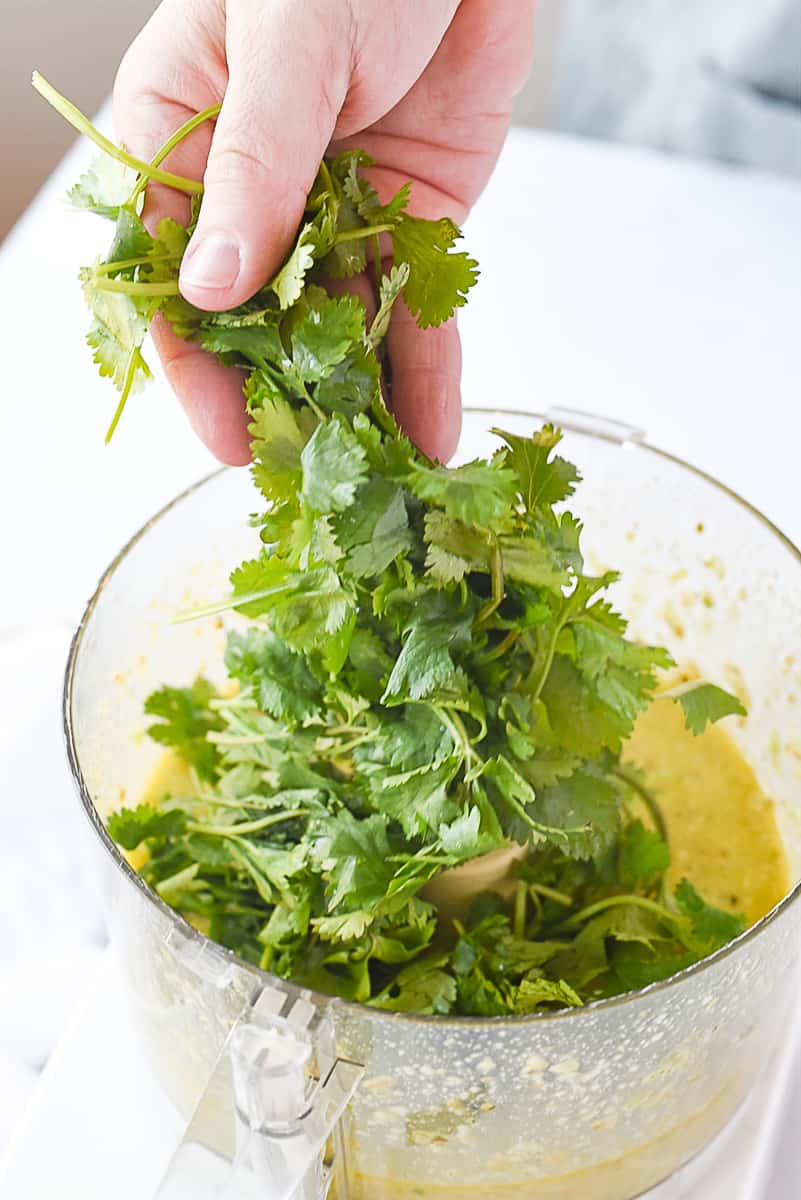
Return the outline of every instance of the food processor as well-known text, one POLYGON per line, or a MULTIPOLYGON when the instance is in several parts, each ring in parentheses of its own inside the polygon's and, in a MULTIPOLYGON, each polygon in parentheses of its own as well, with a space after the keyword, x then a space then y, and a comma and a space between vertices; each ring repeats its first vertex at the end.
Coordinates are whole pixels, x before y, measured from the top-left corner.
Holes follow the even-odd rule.
POLYGON ((122 804, 136 804, 160 750, 144 734, 143 700, 158 685, 190 683, 200 672, 222 684, 225 631, 241 622, 235 615, 173 625, 171 614, 225 595, 229 570, 260 545, 246 518, 257 502, 248 473, 223 469, 177 498, 131 540, 104 575, 74 638, 65 686, 65 721, 70 762, 84 809, 97 835, 105 909, 125 974, 143 1055, 185 1122, 185 1133, 157 1193, 164 1200, 178 1197, 283 1200, 630 1200, 673 1174, 720 1131, 742 1102, 782 1035, 795 984, 801 937, 801 553, 741 498, 696 469, 649 446, 637 430, 565 410, 540 415, 475 409, 467 412, 456 462, 488 454, 497 446, 492 426, 527 435, 547 419, 564 429, 563 452, 584 475, 569 508, 584 521, 583 548, 589 571, 620 570, 610 598, 630 620, 632 636, 667 646, 681 666, 736 691, 747 703, 749 717, 729 721, 728 730, 772 801, 795 887, 772 911, 721 951, 665 981, 581 1008, 485 1019, 390 1013, 311 992, 245 963, 198 932, 143 883, 107 835, 103 818, 122 804))

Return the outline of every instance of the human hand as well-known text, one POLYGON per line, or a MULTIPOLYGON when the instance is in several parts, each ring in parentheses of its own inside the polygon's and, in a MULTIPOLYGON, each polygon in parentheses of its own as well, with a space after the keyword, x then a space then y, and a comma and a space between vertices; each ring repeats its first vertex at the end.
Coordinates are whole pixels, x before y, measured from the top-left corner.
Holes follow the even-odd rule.
MULTIPOLYGON (((407 180, 413 181, 409 211, 431 219, 446 215, 461 223, 488 180, 507 131, 514 97, 526 78, 530 55, 533 0, 164 0, 123 58, 114 89, 114 113, 118 136, 138 156, 149 159, 176 128, 194 113, 222 100, 217 126, 202 125, 170 155, 166 166, 186 176, 203 177, 205 188, 198 225, 182 264, 180 286, 185 299, 203 310, 227 309, 243 303, 276 271, 292 240, 323 153, 357 145, 376 160, 368 173, 383 203, 407 180)), ((460 345, 455 319, 437 328, 420 330, 403 304, 397 304, 386 341, 392 369, 391 407, 407 434, 430 456, 445 461, 454 451, 460 431, 460 345)), ((225 368, 198 346, 178 339, 164 320, 155 320, 152 334, 167 375, 200 439, 224 462, 243 465, 250 457, 241 372, 225 368)), ((148 188, 144 219, 152 229, 164 215, 187 221, 187 199, 153 183, 148 188)), ((369 304, 367 278, 352 282, 369 304)))

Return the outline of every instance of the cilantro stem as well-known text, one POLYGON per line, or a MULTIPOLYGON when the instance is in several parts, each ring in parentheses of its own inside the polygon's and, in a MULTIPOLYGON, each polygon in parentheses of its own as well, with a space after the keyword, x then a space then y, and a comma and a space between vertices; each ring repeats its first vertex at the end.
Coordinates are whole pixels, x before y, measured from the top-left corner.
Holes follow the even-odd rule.
POLYGON ((179 294, 179 285, 177 280, 152 283, 102 277, 94 281, 95 288, 100 291, 120 293, 132 296, 149 297, 165 297, 179 294))
MULTIPOLYGON (((294 584, 284 583, 273 587, 256 591, 240 596, 233 595, 223 600, 192 609, 179 611, 171 616, 170 621, 174 624, 183 623, 187 621, 219 614, 241 606, 291 591, 294 584)), ((316 589, 303 594, 307 595, 324 595, 322 589, 316 589)))
POLYGON ((285 810, 257 820, 230 825, 217 826, 205 824, 201 822, 189 822, 186 827, 189 832, 224 837, 238 837, 257 832, 269 827, 298 817, 310 815, 311 810, 302 808, 295 810, 285 810))
POLYGON ((521 938, 525 936, 528 892, 528 886, 524 880, 518 880, 516 887, 515 894, 513 920, 513 932, 516 937, 521 938))
MULTIPOLYGON (((320 422, 323 423, 328 420, 328 414, 322 411, 313 399, 304 382, 300 381, 300 390, 303 398, 320 422)), ((271 370, 269 375, 280 383, 281 376, 279 372, 271 370)))
POLYGON ((202 182, 188 178, 155 168, 116 145, 99 131, 80 110, 56 90, 38 71, 33 71, 32 84, 39 94, 76 130, 87 137, 102 150, 113 158, 148 178, 180 191, 196 195, 202 194, 203 190, 202 182))
POLYGON ((440 864, 448 866, 453 865, 454 861, 453 857, 449 855, 423 854, 419 852, 413 856, 400 854, 387 856, 386 862, 399 862, 403 863, 414 862, 440 864))
POLYGON ((643 802, 651 818, 662 841, 669 846, 669 837, 666 823, 660 807, 652 793, 632 775, 621 767, 616 767, 612 773, 638 795, 643 802))
POLYGON ((464 747, 466 758, 482 762, 481 756, 474 750, 469 738, 463 721, 456 711, 450 710, 450 718, 457 730, 461 741, 464 747))
POLYGON ((365 727, 356 725, 346 724, 331 726, 326 726, 324 736, 328 736, 333 737, 347 734, 350 735, 362 735, 365 731, 365 727))
POLYGON ((389 224, 381 224, 373 226, 366 226, 361 228, 344 230, 337 235, 334 240, 333 245, 338 245, 355 240, 359 240, 376 236, 384 232, 391 232, 394 226, 389 224))
POLYGON ((457 713, 451 709, 448 713, 444 707, 433 705, 434 710, 442 723, 450 734, 456 746, 460 747, 466 764, 473 762, 483 765, 483 760, 473 748, 464 725, 457 713))
POLYGON ((480 610, 474 623, 474 628, 478 628, 490 618, 500 605, 504 597, 504 580, 502 555, 497 539, 492 544, 491 557, 491 597, 480 610))
POLYGON ((529 886, 530 891, 553 901, 565 907, 570 907, 573 903, 573 897, 563 892, 561 892, 544 884, 530 883, 529 886))
POLYGON ((323 411, 316 403, 308 392, 304 388, 306 402, 317 418, 319 422, 323 423, 328 420, 328 414, 323 411))
POLYGON ((202 789, 199 796, 195 798, 181 797, 181 807, 206 809, 210 807, 225 809, 234 809, 238 811, 248 808, 254 808, 260 811, 264 811, 265 805, 265 798, 255 793, 249 796, 245 796, 234 799, 227 799, 207 789, 202 789))
POLYGON ((555 656, 558 639, 562 631, 568 623, 572 614, 572 605, 569 600, 560 618, 556 621, 548 643, 544 662, 537 685, 534 690, 532 699, 537 702, 545 685, 555 656))
MULTIPOLYGON (((174 132, 155 154, 150 162, 150 169, 158 168, 160 164, 172 151, 182 141, 195 129, 208 120, 215 118, 221 110, 221 104, 217 103, 202 110, 191 117, 174 132)), ((141 192, 147 184, 147 179, 144 175, 140 175, 126 203, 127 208, 133 209, 141 192)))
POLYGON ((516 641, 520 631, 517 629, 511 629, 497 645, 480 657, 481 664, 485 664, 494 661, 503 656, 506 652, 516 641))
POLYGON ((106 275, 115 271, 119 271, 133 267, 171 261, 178 262, 181 256, 170 254, 161 254, 163 255, 142 256, 135 258, 98 263, 93 269, 94 276, 106 275))
POLYGON ((521 802, 511 795, 502 791, 499 787, 497 791, 501 801, 526 823, 538 836, 538 840, 548 837, 556 838, 566 841, 569 833, 586 831, 587 826, 572 830, 565 830, 548 827, 537 822, 530 816, 521 802))
POLYGON ((684 919, 678 914, 674 913, 656 901, 634 894, 621 894, 603 899, 581 909, 561 923, 558 928, 569 927, 583 923, 602 912, 614 907, 627 904, 642 908, 657 915, 663 920, 672 924, 681 923, 684 919))
POLYGON ((332 176, 325 158, 321 159, 319 170, 325 185, 325 190, 331 194, 335 191, 332 176))
POLYGON ((376 296, 380 295, 382 279, 382 262, 379 236, 376 232, 373 236, 372 246, 373 256, 374 278, 376 292, 376 296))
POLYGON ((558 637, 563 627, 561 624, 557 624, 554 629, 549 642, 540 676, 532 697, 534 701, 539 700, 544 687, 554 659, 558 637))
POLYGON ((205 886, 202 881, 194 880, 199 870, 199 863, 194 862, 156 884, 156 890, 161 897, 171 904, 170 895, 176 895, 182 890, 193 890, 205 886))
POLYGON ((137 345, 131 351, 127 362, 119 401, 105 437, 105 444, 109 443, 115 431, 123 412, 134 383, 137 369, 144 364, 140 349, 137 345))
POLYGON ((223 733, 212 730, 207 733, 207 740, 216 744, 228 746, 243 746, 259 744, 263 743, 264 737, 262 733, 245 735, 239 735, 223 733))
POLYGON ((359 746, 376 740, 378 736, 378 731, 364 732, 360 737, 353 737, 350 742, 340 744, 336 744, 325 750, 317 750, 322 757, 337 757, 350 752, 359 746))
POLYGON ((338 748, 338 753, 342 754, 351 750, 356 747, 376 740, 379 734, 379 730, 365 730, 358 737, 354 736, 349 742, 341 743, 338 748))

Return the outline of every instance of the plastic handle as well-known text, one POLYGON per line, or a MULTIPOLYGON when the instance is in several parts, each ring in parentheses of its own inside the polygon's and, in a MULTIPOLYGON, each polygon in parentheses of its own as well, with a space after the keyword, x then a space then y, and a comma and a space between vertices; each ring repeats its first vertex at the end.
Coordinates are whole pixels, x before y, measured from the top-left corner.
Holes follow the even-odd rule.
POLYGON ((301 994, 296 997, 276 986, 268 986, 246 1004, 232 1026, 188 1126, 156 1193, 156 1200, 326 1200, 336 1164, 325 1164, 325 1149, 364 1072, 363 1065, 335 1056, 332 1010, 321 1012, 301 994), (229 1095, 233 1089, 236 1142, 231 1157, 208 1148, 204 1134, 219 1117, 219 1097, 229 1095))

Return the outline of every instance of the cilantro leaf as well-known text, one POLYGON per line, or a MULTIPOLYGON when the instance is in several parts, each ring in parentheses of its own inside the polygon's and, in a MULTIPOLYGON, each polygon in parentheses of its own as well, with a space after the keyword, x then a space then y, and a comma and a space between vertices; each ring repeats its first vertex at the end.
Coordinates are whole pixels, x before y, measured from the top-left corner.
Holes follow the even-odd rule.
POLYGON ((147 257, 151 252, 155 244, 139 217, 125 208, 121 208, 117 216, 113 240, 107 256, 108 263, 147 257))
POLYGON ((491 430, 495 435, 503 439, 509 447, 509 464, 516 474, 526 507, 530 513, 540 507, 549 508, 571 496, 581 478, 575 466, 558 456, 551 456, 551 452, 561 439, 562 434, 549 423, 530 437, 523 437, 497 429, 491 430))
POLYGON ((675 897, 680 910, 688 919, 691 927, 690 948, 695 949, 702 955, 711 953, 742 933, 746 926, 746 921, 743 915, 724 911, 705 902, 689 881, 685 877, 675 888, 675 897))
POLYGON ((375 632, 368 627, 358 627, 354 628, 348 650, 346 671, 349 685, 354 695, 367 698, 370 702, 377 702, 384 689, 394 661, 385 649, 382 641, 375 632))
POLYGON ((456 468, 436 466, 430 468, 416 463, 407 483, 418 499, 441 506, 447 513, 463 523, 486 526, 496 523, 508 513, 514 503, 515 493, 515 474, 503 466, 503 458, 496 458, 489 462, 475 461, 456 468))
POLYGON ((466 294, 476 281, 478 274, 477 263, 466 254, 452 252, 453 245, 461 235, 457 226, 447 218, 431 222, 402 213, 392 231, 393 252, 397 264, 407 263, 410 269, 410 276, 404 291, 404 300, 422 328, 440 324, 451 317, 454 311, 465 303, 466 294))
POLYGON ((686 728, 696 735, 701 734, 709 723, 713 723, 729 715, 747 716, 747 712, 741 701, 735 696, 716 685, 706 682, 691 682, 663 692, 680 705, 684 712, 686 728))
POLYGON ((584 1003, 575 990, 563 980, 556 981, 545 978, 524 979, 517 988, 513 1001, 514 1011, 520 1014, 530 1013, 545 1005, 553 1004, 559 1007, 579 1007, 584 1003))
POLYGON ((439 840, 446 854, 458 861, 469 859, 503 846, 505 841, 502 835, 498 837, 488 837, 481 833, 481 811, 477 806, 473 806, 454 819, 450 824, 439 824, 439 840))
POLYGON ((372 1003, 390 1011, 445 1014, 451 1011, 456 998, 457 985, 453 976, 442 969, 447 962, 447 955, 435 954, 419 960, 401 970, 384 992, 378 994, 372 1003))
POLYGON ((357 489, 367 476, 366 453, 340 416, 334 415, 326 422, 319 425, 302 451, 301 460, 303 471, 303 494, 312 508, 319 512, 340 512, 352 505, 357 489))
POLYGON ((619 825, 619 808, 618 795, 614 787, 606 780, 578 771, 539 793, 538 809, 541 819, 545 824, 565 830, 566 852, 572 857, 583 859, 600 856, 613 844, 619 825))
POLYGON ((175 808, 166 809, 156 808, 148 804, 140 804, 134 809, 122 808, 110 817, 107 824, 108 831, 112 839, 128 851, 133 851, 144 841, 155 838, 174 837, 183 833, 186 826, 186 815, 181 809, 175 808))
POLYGON ((327 916, 314 918, 312 924, 318 936, 327 941, 334 942, 347 942, 361 939, 367 929, 374 922, 374 914, 364 909, 327 916))
POLYGON ((72 206, 90 211, 116 221, 119 215, 120 207, 125 204, 131 194, 137 178, 136 172, 131 168, 111 158, 105 154, 100 154, 93 159, 88 169, 68 192, 67 199, 72 206))
POLYGON ((364 909, 377 906, 385 898, 396 866, 388 861, 391 854, 387 831, 387 818, 379 813, 358 821, 348 810, 342 810, 331 824, 331 833, 319 850, 331 864, 328 888, 328 909, 331 913, 346 902, 349 909, 364 909))
MULTIPOLYGON (((198 330, 198 339, 205 349, 220 356, 225 365, 251 365, 262 369, 251 384, 251 390, 259 386, 270 390, 273 395, 281 395, 272 373, 277 369, 285 371, 291 392, 295 390, 295 380, 291 377, 292 363, 283 346, 278 328, 269 315, 259 324, 209 320, 198 330)), ((252 411, 255 406, 252 394, 249 398, 249 406, 252 411)))
POLYGON ((403 291, 409 280, 410 272, 409 265, 405 263, 400 266, 392 266, 389 275, 382 276, 379 295, 379 306, 376 314, 372 321, 368 337, 368 343, 372 349, 377 348, 386 336, 395 302, 403 291))
POLYGON ((587 758, 597 758, 605 748, 618 754, 623 740, 632 730, 633 720, 627 696, 624 710, 617 707, 618 694, 611 690, 608 696, 610 703, 600 697, 595 689, 585 681, 570 659, 556 653, 542 691, 542 696, 553 731, 565 748, 587 758))
POLYGON ((301 456, 306 440, 289 405, 281 398, 264 395, 249 427, 251 436, 254 461, 253 470, 254 481, 268 499, 278 501, 293 499, 301 479, 302 469, 301 456))
POLYGON ((457 676, 457 667, 452 654, 469 646, 472 618, 470 611, 460 612, 436 591, 424 593, 417 599, 412 615, 405 626, 403 645, 389 679, 382 699, 383 703, 398 703, 410 700, 421 700, 452 684, 457 676))
POLYGON ((294 246, 286 261, 271 281, 269 286, 278 298, 281 309, 286 310, 297 301, 303 292, 304 282, 315 260, 318 242, 316 230, 311 223, 306 223, 300 231, 294 246))
POLYGON ((360 338, 364 329, 365 315, 364 306, 354 295, 335 298, 325 296, 317 300, 294 325, 291 334, 293 366, 307 382, 317 382, 328 378, 336 366, 343 362, 348 352, 360 338))
POLYGON ((185 762, 192 765, 202 779, 214 780, 219 762, 217 748, 208 739, 208 733, 222 729, 222 720, 209 707, 209 702, 216 697, 216 690, 201 676, 190 687, 180 688, 166 686, 152 693, 145 702, 145 714, 159 718, 159 722, 148 726, 148 736, 161 744, 174 748, 185 762))
POLYGON ((293 725, 317 714, 322 698, 322 688, 302 657, 291 650, 271 633, 254 628, 243 634, 233 631, 228 635, 225 662, 230 675, 244 685, 252 687, 262 708, 278 719, 293 725))
POLYGON ((336 526, 337 540, 345 552, 348 570, 357 578, 380 575, 396 557, 408 554, 413 544, 402 488, 384 479, 374 479, 358 491, 358 502, 343 513, 336 526))
POLYGON ((618 874, 623 887, 632 889, 639 886, 650 887, 662 876, 669 866, 671 861, 669 848, 658 833, 645 827, 641 821, 633 820, 626 824, 621 833, 618 851, 618 874))
MULTIPOLYGON (((395 774, 375 775, 371 781, 371 796, 378 811, 399 823, 409 839, 438 830, 447 854, 454 853, 448 845, 448 831, 443 839, 443 823, 453 820, 460 812, 459 802, 450 792, 449 786, 452 782, 459 766, 459 760, 455 756, 444 760, 434 768, 424 766, 395 774)), ((456 841, 458 834, 452 834, 451 843, 456 841)))
POLYGON ((490 558, 490 547, 486 539, 467 526, 437 508, 426 513, 424 520, 425 538, 427 545, 426 566, 431 577, 439 584, 459 583, 468 572, 475 569, 488 570, 490 558))
MULTIPOLYGON (((453 756, 456 749, 453 733, 443 722, 435 706, 423 703, 407 703, 402 710, 392 709, 381 712, 375 737, 357 753, 357 760, 369 778, 379 769, 391 772, 410 771, 425 767, 434 768, 453 756)), ((392 661, 384 657, 382 667, 385 671, 392 661)))
POLYGON ((139 353, 148 328, 149 312, 144 310, 124 293, 99 292, 89 277, 84 278, 84 292, 87 302, 93 313, 93 321, 86 340, 94 352, 93 358, 103 376, 110 376, 118 390, 136 391, 150 375, 149 369, 139 353))
POLYGON ((380 402, 380 365, 375 356, 362 343, 355 343, 345 357, 318 384, 314 393, 314 401, 318 408, 326 412, 338 412, 351 419, 380 402))
MULTIPOLYGON (((269 623, 275 633, 300 652, 308 652, 318 647, 324 640, 349 628, 354 610, 353 595, 342 586, 339 576, 333 568, 327 566, 297 572, 291 577, 284 592, 277 596, 269 608, 269 623)), ((342 660, 348 651, 345 644, 342 660)))
POLYGON ((654 671, 658 668, 664 669, 673 665, 673 660, 664 649, 627 641, 621 632, 614 630, 595 618, 599 604, 588 607, 571 626, 576 645, 576 660, 581 663, 581 670, 584 675, 595 681, 611 668, 621 668, 636 675, 647 677, 651 688, 655 685, 654 671))

